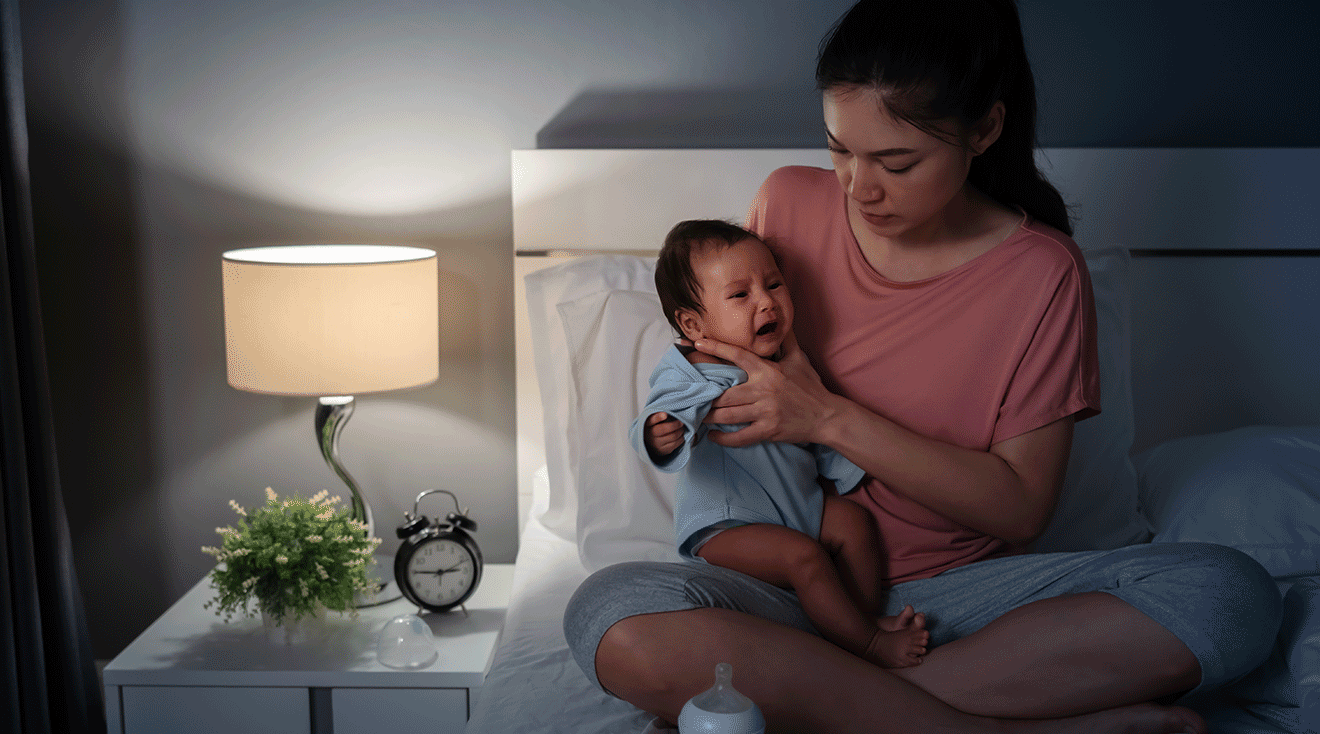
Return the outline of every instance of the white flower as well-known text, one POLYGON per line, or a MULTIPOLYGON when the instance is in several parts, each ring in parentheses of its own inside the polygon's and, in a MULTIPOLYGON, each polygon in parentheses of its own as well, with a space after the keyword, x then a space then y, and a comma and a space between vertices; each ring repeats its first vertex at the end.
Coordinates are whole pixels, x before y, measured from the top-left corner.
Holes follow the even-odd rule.
POLYGON ((319 542, 323 540, 322 536, 313 534, 306 537, 309 542, 319 542))
POLYGON ((274 559, 279 563, 288 563, 288 558, 283 555, 279 555, 274 559))
POLYGON ((277 495, 270 486, 265 489, 266 496, 269 501, 273 501, 277 499, 277 495))
POLYGON ((215 530, 216 534, 225 535, 231 534, 236 532, 234 528, 226 526, 227 527, 217 527, 215 530))
POLYGON ((334 512, 333 510, 328 510, 314 517, 319 520, 329 520, 333 518, 334 512))
POLYGON ((245 516, 247 515, 246 511, 234 500, 231 499, 229 503, 232 508, 240 515, 245 516))
POLYGON ((313 505, 319 504, 323 500, 328 496, 328 490, 322 490, 309 499, 309 503, 313 505))
POLYGON ((232 551, 230 551, 228 555, 232 557, 238 557, 243 556, 248 554, 252 551, 247 548, 239 548, 232 551))
POLYGON ((325 570, 319 563, 315 564, 317 570, 319 574, 322 579, 328 579, 329 577, 328 573, 325 570))
POLYGON ((219 548, 208 546, 202 546, 201 549, 202 552, 210 555, 218 557, 221 552, 219 548))
POLYGON ((244 590, 250 589, 252 586, 256 584, 258 579, 255 577, 251 577, 244 581, 242 585, 244 590))

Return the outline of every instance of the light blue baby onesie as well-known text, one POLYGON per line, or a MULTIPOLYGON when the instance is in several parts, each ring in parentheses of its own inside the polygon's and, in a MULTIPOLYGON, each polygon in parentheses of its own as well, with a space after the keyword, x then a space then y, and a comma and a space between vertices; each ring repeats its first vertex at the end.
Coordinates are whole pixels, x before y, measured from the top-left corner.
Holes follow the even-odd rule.
MULTIPOLYGON (((636 452, 649 459, 643 440, 643 426, 647 416, 661 411, 679 420, 685 427, 684 445, 656 468, 666 472, 682 471, 678 479, 675 518, 675 539, 680 555, 692 560, 695 541, 707 541, 712 534, 702 534, 708 528, 760 523, 783 525, 818 539, 825 497, 816 480, 818 475, 831 479, 841 495, 856 489, 865 472, 832 449, 820 445, 764 442, 741 448, 727 448, 705 439, 709 426, 702 423, 714 400, 730 387, 746 381, 746 373, 735 366, 707 363, 691 364, 675 346, 668 349, 650 377, 651 389, 645 406, 630 428, 629 438, 636 452)), ((734 430, 740 426, 712 426, 722 430, 734 430)))

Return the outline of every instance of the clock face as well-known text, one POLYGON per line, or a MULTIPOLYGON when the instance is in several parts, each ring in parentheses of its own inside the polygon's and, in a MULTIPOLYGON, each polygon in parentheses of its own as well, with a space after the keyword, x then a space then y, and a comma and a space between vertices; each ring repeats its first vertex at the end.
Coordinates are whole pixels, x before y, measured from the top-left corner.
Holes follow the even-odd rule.
POLYGON ((428 605, 441 606, 452 604, 464 596, 475 580, 476 570, 473 557, 465 546, 449 538, 435 538, 423 542, 414 553, 408 563, 407 578, 410 586, 420 601, 428 605))

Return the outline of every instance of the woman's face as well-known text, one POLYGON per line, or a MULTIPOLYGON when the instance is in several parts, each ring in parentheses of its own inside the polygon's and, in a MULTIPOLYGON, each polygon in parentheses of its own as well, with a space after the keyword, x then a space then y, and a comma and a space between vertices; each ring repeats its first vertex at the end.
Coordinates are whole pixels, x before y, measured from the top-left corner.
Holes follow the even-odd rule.
POLYGON ((876 90, 863 88, 847 90, 829 90, 823 96, 824 118, 828 144, 836 174, 848 197, 850 220, 856 226, 885 239, 928 241, 939 235, 946 208, 963 189, 974 153, 970 150, 938 138, 886 113, 876 90))

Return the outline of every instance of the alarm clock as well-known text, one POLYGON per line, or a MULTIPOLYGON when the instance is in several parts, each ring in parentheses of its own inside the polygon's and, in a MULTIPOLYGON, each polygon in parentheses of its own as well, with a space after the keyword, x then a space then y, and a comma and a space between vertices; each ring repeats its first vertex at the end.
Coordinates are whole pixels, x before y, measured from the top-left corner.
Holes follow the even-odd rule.
POLYGON ((422 492, 417 496, 412 513, 405 513, 405 522, 397 528, 397 536, 404 541, 395 556, 394 575, 400 590, 405 598, 422 609, 437 612, 444 612, 461 605, 474 593, 481 579, 483 560, 479 547, 469 533, 477 529, 477 523, 468 517, 465 510, 459 510, 457 496, 445 490, 435 489, 422 492), (422 498, 433 493, 447 493, 455 502, 455 512, 449 512, 444 521, 433 524, 417 511, 422 498))

